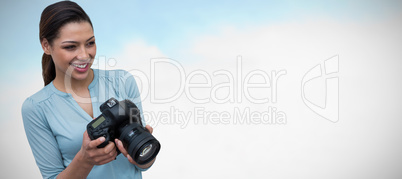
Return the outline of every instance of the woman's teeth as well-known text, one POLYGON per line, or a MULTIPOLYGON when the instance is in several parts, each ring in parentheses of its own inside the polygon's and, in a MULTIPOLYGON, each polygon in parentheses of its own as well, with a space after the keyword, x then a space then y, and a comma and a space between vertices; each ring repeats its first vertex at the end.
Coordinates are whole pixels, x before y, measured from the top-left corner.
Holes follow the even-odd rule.
POLYGON ((87 62, 86 64, 80 64, 82 65, 78 64, 70 64, 73 66, 79 68, 85 68, 87 66, 87 62))

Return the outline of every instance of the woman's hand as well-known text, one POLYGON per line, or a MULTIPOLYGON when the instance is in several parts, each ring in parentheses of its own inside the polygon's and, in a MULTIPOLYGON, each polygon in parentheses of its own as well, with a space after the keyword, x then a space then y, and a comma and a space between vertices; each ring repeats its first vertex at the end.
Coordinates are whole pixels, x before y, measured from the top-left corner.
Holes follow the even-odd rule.
POLYGON ((85 131, 83 135, 83 141, 82 146, 80 151, 83 161, 88 164, 93 165, 102 165, 108 163, 112 161, 116 158, 117 154, 116 147, 114 143, 109 141, 109 144, 103 148, 97 148, 97 146, 101 144, 105 141, 105 137, 99 137, 99 138, 95 140, 91 140, 88 135, 87 131, 85 131))
MULTIPOLYGON (((124 146, 123 145, 121 141, 116 138, 115 141, 115 142, 117 146, 117 147, 122 154, 127 158, 129 162, 133 164, 139 166, 137 167, 144 168, 142 169, 148 168, 152 165, 156 158, 150 162, 144 165, 140 165, 136 163, 128 153, 124 146)), ((146 130, 148 130, 152 135, 153 129, 151 126, 147 125, 145 126, 146 130)))

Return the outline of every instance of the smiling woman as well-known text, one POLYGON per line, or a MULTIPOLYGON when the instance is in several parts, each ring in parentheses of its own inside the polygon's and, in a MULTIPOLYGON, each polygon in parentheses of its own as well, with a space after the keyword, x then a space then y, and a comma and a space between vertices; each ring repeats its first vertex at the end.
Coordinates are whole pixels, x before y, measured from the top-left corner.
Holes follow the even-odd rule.
MULTIPOLYGON (((142 114, 141 101, 135 99, 140 99, 137 85, 132 75, 122 70, 111 71, 91 69, 92 64, 96 55, 96 47, 94 31, 90 18, 78 4, 70 1, 62 1, 46 7, 42 13, 40 24, 40 40, 43 51, 42 63, 43 77, 45 85, 43 89, 26 99, 22 107, 22 116, 27 137, 37 164, 44 178, 141 178, 141 172, 150 167, 155 160, 142 165, 137 164, 127 152, 121 141, 117 139, 101 149, 97 146, 105 141, 105 137, 100 137, 94 140, 90 139, 85 129, 88 123, 96 116, 101 115, 97 107, 106 100, 113 97, 119 100, 128 99, 136 103, 142 114), (123 154, 118 156, 118 150, 123 154)), ((149 126, 145 126, 152 133, 153 129, 149 126)))

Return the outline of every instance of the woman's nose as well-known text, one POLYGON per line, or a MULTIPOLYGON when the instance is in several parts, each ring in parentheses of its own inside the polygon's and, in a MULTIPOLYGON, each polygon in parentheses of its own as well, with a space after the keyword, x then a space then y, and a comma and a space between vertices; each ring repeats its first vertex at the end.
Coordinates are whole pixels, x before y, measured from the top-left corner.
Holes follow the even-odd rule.
POLYGON ((77 55, 77 59, 80 60, 87 60, 89 58, 89 54, 86 48, 85 47, 84 45, 83 47, 81 47, 77 55))

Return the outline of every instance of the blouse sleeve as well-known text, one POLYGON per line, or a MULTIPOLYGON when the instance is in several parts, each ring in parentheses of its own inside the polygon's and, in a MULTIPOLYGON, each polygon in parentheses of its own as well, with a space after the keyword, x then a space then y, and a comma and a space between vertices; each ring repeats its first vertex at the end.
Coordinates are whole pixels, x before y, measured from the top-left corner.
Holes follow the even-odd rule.
POLYGON ((124 71, 123 84, 124 84, 123 87, 120 92, 123 99, 128 99, 132 101, 137 106, 140 111, 141 121, 144 127, 146 125, 143 113, 143 111, 140 94, 137 84, 133 76, 128 72, 124 71))
POLYGON ((58 148, 57 142, 45 117, 42 111, 38 105, 35 105, 35 103, 32 99, 28 98, 23 104, 22 109, 23 125, 24 123, 25 132, 30 146, 34 157, 39 168, 43 178, 56 178, 59 173, 65 169, 63 163, 61 154, 58 148))

